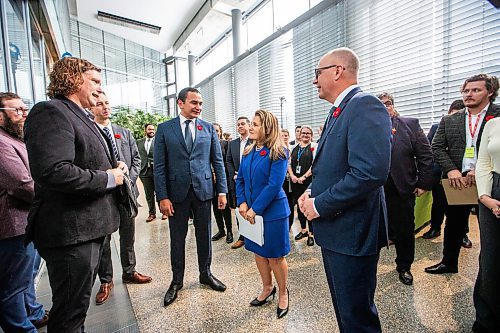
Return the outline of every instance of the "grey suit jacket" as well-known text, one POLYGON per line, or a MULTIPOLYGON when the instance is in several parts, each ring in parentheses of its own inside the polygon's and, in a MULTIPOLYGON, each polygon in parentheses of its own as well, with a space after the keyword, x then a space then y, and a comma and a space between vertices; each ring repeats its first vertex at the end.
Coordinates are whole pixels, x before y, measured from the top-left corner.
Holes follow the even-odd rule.
POLYGON ((195 136, 192 151, 188 152, 181 129, 179 116, 159 125, 157 130, 154 151, 154 181, 157 200, 170 199, 173 203, 184 201, 191 185, 199 201, 205 201, 213 198, 214 192, 213 185, 212 166, 216 177, 216 187, 217 193, 227 193, 227 183, 221 148, 217 134, 213 125, 201 119, 196 119, 195 136))
POLYGON ((117 125, 112 124, 113 131, 115 134, 115 140, 121 161, 125 162, 129 170, 129 175, 133 185, 134 185, 134 191, 138 196, 138 191, 136 187, 136 181, 138 177, 140 171, 141 165, 141 160, 139 154, 138 148, 135 140, 133 136, 129 130, 117 125), (121 138, 116 138, 117 133, 121 138))
POLYGON ((139 139, 137 142, 137 145, 141 162, 140 172, 139 176, 144 177, 152 177, 152 171, 154 160, 154 148, 155 138, 153 137, 151 145, 148 153, 146 152, 145 145, 146 138, 139 139))
MULTIPOLYGON (((456 113, 451 115, 447 115, 442 118, 432 142, 432 147, 434 159, 441 167, 445 177, 449 171, 457 169, 461 172, 466 145, 466 134, 465 129, 466 119, 465 108, 456 113)), ((491 103, 486 113, 485 118, 489 116, 500 117, 500 107, 492 103, 491 103)), ((483 120, 478 134, 477 145, 476 149, 479 150, 483 129, 486 122, 483 120)))

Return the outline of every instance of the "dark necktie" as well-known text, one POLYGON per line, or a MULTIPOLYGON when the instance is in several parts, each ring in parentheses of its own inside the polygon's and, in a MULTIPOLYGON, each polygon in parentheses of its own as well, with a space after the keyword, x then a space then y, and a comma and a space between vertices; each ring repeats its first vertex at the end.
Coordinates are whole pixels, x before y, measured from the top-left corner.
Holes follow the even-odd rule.
POLYGON ((189 153, 191 153, 193 145, 193 141, 191 131, 189 126, 191 122, 189 119, 185 121, 185 130, 184 137, 187 149, 189 153))
POLYGON ((106 136, 109 140, 111 144, 113 152, 115 156, 117 161, 119 160, 119 156, 116 144, 115 145, 115 141, 111 134, 111 133, 107 127, 103 127, 103 131, 106 136))

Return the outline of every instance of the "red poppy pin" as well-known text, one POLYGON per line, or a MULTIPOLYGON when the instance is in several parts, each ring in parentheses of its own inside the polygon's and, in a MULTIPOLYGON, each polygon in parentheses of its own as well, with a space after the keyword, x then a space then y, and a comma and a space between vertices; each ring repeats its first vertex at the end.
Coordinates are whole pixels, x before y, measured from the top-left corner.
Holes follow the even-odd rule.
POLYGON ((341 111, 342 111, 340 107, 337 107, 334 112, 333 115, 333 117, 337 118, 341 113, 341 111))
POLYGON ((396 130, 395 128, 392 128, 391 133, 392 131, 392 135, 395 135, 397 131, 396 130))
POLYGON ((486 122, 490 120, 495 118, 496 117, 489 115, 491 116, 487 116, 485 119, 486 122))
POLYGON ((198 124, 197 129, 201 131, 203 129, 201 125, 199 125, 198 124))
POLYGON ((268 153, 264 150, 261 150, 260 152, 260 156, 264 156, 268 153))
POLYGON ((314 149, 316 148, 312 147, 310 149, 311 152, 314 152, 314 149))
POLYGON ((116 139, 121 139, 121 135, 119 134, 115 134, 114 137, 116 139))

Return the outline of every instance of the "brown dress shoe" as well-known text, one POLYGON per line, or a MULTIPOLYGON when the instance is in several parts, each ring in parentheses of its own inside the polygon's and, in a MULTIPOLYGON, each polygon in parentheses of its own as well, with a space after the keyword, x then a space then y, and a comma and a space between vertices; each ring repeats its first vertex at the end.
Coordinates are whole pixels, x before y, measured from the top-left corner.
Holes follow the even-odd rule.
POLYGON ((110 293, 114 286, 112 281, 109 283, 102 283, 98 292, 96 295, 96 305, 101 305, 106 302, 110 295, 110 293))
POLYGON ((233 249, 237 249, 243 246, 244 246, 245 242, 241 240, 237 240, 236 242, 231 245, 232 250, 233 249))
POLYGON ((35 328, 39 329, 47 325, 49 318, 49 311, 45 310, 44 316, 40 319, 36 321, 32 321, 32 323, 35 327, 35 328))
POLYGON ((123 274, 122 277, 122 282, 124 283, 141 284, 148 283, 152 281, 152 277, 134 271, 132 274, 123 274))
POLYGON ((156 215, 154 214, 150 214, 146 220, 146 222, 150 222, 154 220, 155 218, 156 220, 156 215))

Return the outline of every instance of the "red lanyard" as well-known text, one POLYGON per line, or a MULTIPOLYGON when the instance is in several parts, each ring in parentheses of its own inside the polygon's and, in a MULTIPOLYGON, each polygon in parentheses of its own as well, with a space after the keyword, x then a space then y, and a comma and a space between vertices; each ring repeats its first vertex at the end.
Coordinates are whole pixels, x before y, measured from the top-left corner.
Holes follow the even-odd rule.
POLYGON ((469 130, 471 137, 472 141, 473 140, 479 123, 481 117, 481 113, 480 115, 479 113, 475 123, 474 129, 473 131, 471 122, 472 120, 472 116, 470 112, 469 114, 469 130))

